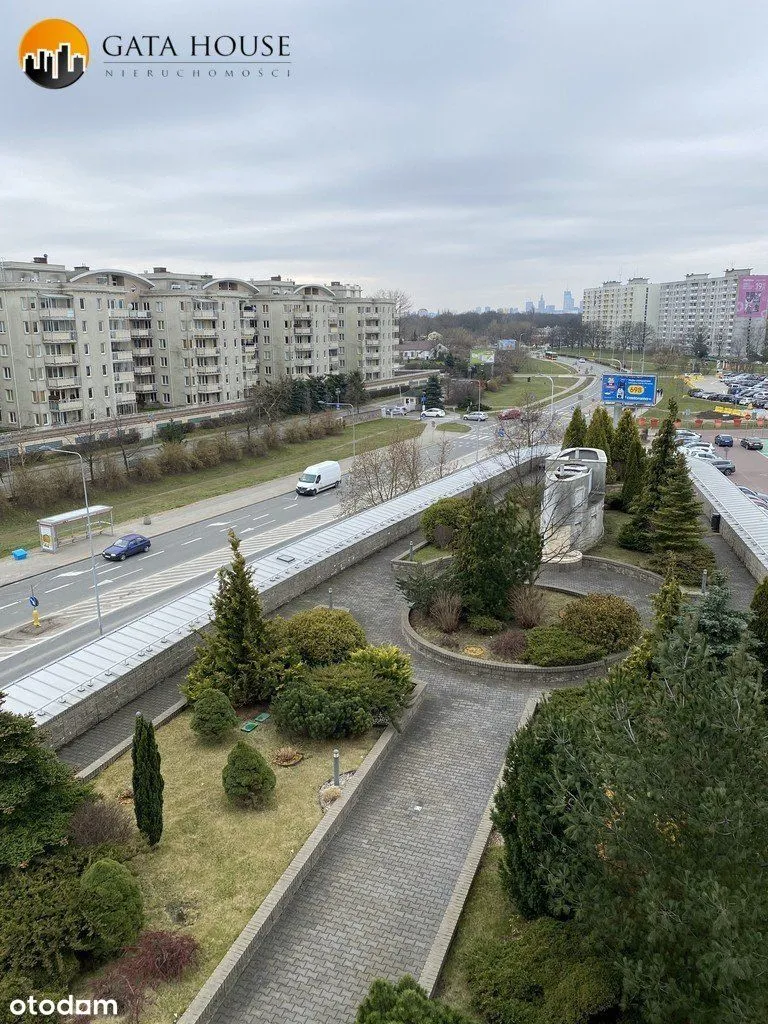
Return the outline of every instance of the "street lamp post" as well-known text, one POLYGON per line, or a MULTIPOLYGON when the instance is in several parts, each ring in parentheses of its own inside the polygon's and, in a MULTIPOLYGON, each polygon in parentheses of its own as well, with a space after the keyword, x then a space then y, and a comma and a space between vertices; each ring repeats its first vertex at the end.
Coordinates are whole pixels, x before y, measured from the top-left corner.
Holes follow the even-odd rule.
MULTIPOLYGON (((355 417, 355 405, 348 403, 337 402, 335 403, 319 402, 322 406, 333 405, 337 408, 345 407, 352 410, 352 417, 353 449, 353 460, 356 456, 356 440, 355 417)), ((341 392, 337 391, 337 396, 341 392)))
POLYGON ((99 633, 103 636, 103 628, 97 578, 90 514, 90 508, 88 499, 84 460, 79 452, 69 449, 49 447, 45 446, 38 450, 60 454, 73 455, 79 459, 80 463, 83 488, 85 505, 88 537, 89 541, 92 573, 99 633))
MULTIPOLYGON (((480 444, 480 438, 481 424, 479 418, 476 425, 476 462, 479 462, 480 444)), ((478 389, 478 412, 481 412, 481 398, 482 382, 480 378, 477 379, 478 389)))

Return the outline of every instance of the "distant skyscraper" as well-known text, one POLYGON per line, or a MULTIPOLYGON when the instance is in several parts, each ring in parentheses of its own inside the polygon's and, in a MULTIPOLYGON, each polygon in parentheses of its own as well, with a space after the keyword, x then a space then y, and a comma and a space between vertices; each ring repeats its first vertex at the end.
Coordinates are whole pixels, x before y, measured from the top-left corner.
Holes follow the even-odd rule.
POLYGON ((574 312, 576 307, 570 290, 565 290, 563 296, 563 312, 566 313, 574 312))
POLYGON ((525 305, 525 313, 532 313, 536 310, 532 300, 526 300, 525 305))
POLYGON ((554 314, 555 312, 555 308, 554 304, 547 304, 544 308, 544 312, 550 314, 554 314))
POLYGON ((539 300, 538 299, 537 310, 540 313, 544 313, 546 309, 545 299, 542 293, 539 300))

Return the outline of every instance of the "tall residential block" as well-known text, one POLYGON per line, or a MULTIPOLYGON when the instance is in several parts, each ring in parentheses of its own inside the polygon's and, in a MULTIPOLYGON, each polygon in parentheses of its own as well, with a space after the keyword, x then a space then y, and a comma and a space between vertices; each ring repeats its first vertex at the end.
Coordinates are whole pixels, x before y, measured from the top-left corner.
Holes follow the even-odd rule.
POLYGON ((0 261, 0 429, 76 423, 122 416, 157 407, 200 406, 244 400, 249 386, 286 376, 307 377, 360 370, 367 381, 391 377, 397 330, 393 301, 363 296, 359 285, 302 283, 276 276, 264 281, 171 273, 164 266, 142 274, 116 269, 65 268, 39 256, 31 262, 0 261))
POLYGON ((653 341, 666 346, 689 346, 698 333, 703 333, 712 356, 744 355, 749 346, 760 351, 764 343, 766 328, 766 316, 737 316, 737 301, 741 279, 751 276, 750 268, 737 269, 731 268, 719 277, 695 273, 688 274, 681 280, 651 284, 646 278, 632 278, 625 285, 618 281, 605 281, 601 287, 584 289, 583 314, 585 322, 599 324, 609 337, 614 337, 621 324, 628 322, 643 324, 651 328, 653 341))

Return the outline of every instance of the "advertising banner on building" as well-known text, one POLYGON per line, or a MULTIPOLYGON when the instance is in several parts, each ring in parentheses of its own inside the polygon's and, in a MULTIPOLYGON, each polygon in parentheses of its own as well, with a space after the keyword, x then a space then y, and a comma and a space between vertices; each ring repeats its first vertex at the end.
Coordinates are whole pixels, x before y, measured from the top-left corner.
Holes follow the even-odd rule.
POLYGON ((768 276, 751 275, 739 279, 736 313, 737 317, 765 317, 768 312, 768 276))
POLYGON ((497 343, 497 348, 500 350, 514 350, 517 344, 516 339, 500 339, 497 343))
POLYGON ((469 361, 470 365, 492 365, 494 362, 494 350, 490 348, 473 348, 470 353, 469 361))
POLYGON ((602 376, 602 389, 601 398, 604 403, 618 403, 624 405, 654 405, 656 397, 656 375, 639 376, 641 375, 607 374, 602 376))

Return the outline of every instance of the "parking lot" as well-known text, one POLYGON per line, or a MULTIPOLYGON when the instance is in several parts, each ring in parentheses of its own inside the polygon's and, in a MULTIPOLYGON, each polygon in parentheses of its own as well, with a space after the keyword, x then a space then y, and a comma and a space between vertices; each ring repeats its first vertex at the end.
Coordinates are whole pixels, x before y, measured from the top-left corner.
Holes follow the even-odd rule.
POLYGON ((736 472, 728 478, 734 485, 746 485, 760 492, 768 493, 768 430, 757 430, 752 433, 746 430, 730 431, 724 426, 717 430, 695 428, 697 433, 701 434, 703 440, 714 444, 714 439, 717 434, 730 433, 734 440, 734 445, 730 448, 718 448, 718 453, 735 464, 736 472), (751 451, 741 447, 740 440, 746 437, 761 437, 765 446, 763 451, 751 451))

